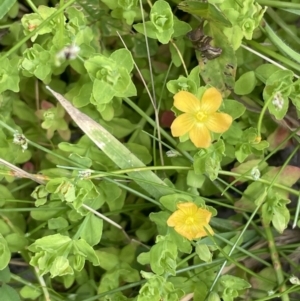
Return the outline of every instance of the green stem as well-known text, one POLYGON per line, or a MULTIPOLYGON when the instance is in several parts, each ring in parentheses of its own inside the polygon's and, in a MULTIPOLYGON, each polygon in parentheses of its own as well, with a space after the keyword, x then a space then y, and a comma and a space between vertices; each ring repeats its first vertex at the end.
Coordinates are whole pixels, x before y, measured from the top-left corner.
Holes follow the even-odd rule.
MULTIPOLYGON (((137 136, 144 127, 147 122, 145 118, 142 118, 136 126, 137 128, 132 134, 128 140, 128 143, 133 143, 137 136)), ((153 113, 154 109, 152 105, 150 105, 146 111, 145 113, 148 117, 149 116, 153 113)))
POLYGON ((300 72, 300 66, 291 60, 280 54, 271 50, 268 48, 254 41, 250 41, 250 40, 245 42, 254 49, 266 55, 275 59, 275 60, 280 62, 291 68, 300 72))
POLYGON ((269 105, 273 99, 271 96, 265 103, 263 107, 259 116, 257 127, 258 135, 258 137, 261 137, 261 130, 263 118, 269 105))
POLYGON ((256 2, 261 5, 274 7, 277 8, 284 8, 289 9, 287 8, 294 9, 299 9, 300 11, 300 4, 298 3, 286 2, 282 1, 266 0, 257 0, 256 2))
MULTIPOLYGON (((59 40, 60 48, 63 48, 65 46, 64 43, 64 30, 65 32, 64 21, 65 17, 64 16, 64 11, 62 11, 60 15, 59 26, 59 35, 60 39, 59 40)), ((64 0, 60 0, 60 7, 63 7, 65 1, 64 0)))
MULTIPOLYGON (((224 248, 220 247, 212 235, 210 238, 213 241, 215 245, 226 260, 226 261, 231 263, 241 270, 242 270, 250 275, 251 275, 257 279, 259 279, 263 281, 268 282, 272 284, 274 282, 270 279, 267 279, 264 277, 256 273, 249 269, 244 265, 240 263, 238 262, 240 261, 233 259, 234 258, 230 257, 230 254, 226 255, 228 254, 222 249, 224 248)), ((235 245, 232 243, 229 245, 232 247, 235 245)), ((220 236, 216 235, 217 238, 220 238, 218 237, 220 236)), ((236 247, 237 249, 237 246, 236 247)))
MULTIPOLYGON (((144 117, 147 122, 155 128, 156 126, 156 124, 154 120, 147 115, 145 113, 141 108, 134 103, 131 99, 127 98, 123 98, 125 102, 139 114, 143 117, 144 117)), ((160 132, 163 137, 175 148, 177 149, 176 147, 177 143, 176 142, 165 130, 161 129, 160 128, 160 132)), ((179 152, 183 154, 188 160, 193 162, 193 158, 188 152, 179 150, 179 152)))
POLYGON ((300 212, 300 195, 299 193, 297 204, 296 210, 294 218, 294 221, 292 226, 293 230, 297 225, 298 220, 300 212))
MULTIPOLYGON (((269 224, 265 224, 262 219, 263 226, 265 230, 266 238, 267 239, 271 257, 276 276, 278 284, 280 285, 280 292, 286 291, 286 287, 284 283, 284 277, 282 271, 282 269, 278 254, 275 243, 274 237, 269 224)), ((289 297, 288 294, 282 294, 281 297, 282 301, 289 301, 289 297)))
POLYGON ((299 38, 282 19, 270 6, 267 10, 267 13, 278 26, 290 36, 293 40, 299 44, 300 44, 300 40, 299 38))
MULTIPOLYGON (((300 192, 289 187, 287 187, 281 184, 275 183, 273 186, 284 190, 293 194, 297 196, 299 196, 300 192)), ((241 174, 225 171, 219 171, 219 174, 227 175, 228 176, 239 177, 251 180, 253 180, 254 179, 250 176, 246 176, 240 177, 242 176, 241 174)), ((264 184, 270 185, 271 183, 271 182, 261 178, 260 178, 256 180, 256 182, 260 182, 264 184)))
POLYGON ((38 14, 39 16, 40 14, 34 3, 30 0, 26 0, 27 3, 32 10, 34 12, 38 14))
MULTIPOLYGON (((285 283, 282 269, 274 239, 273 234, 270 228, 270 224, 269 223, 265 223, 263 219, 262 220, 262 224, 265 230, 267 240, 273 265, 276 275, 278 284, 280 287, 280 292, 286 291, 286 287, 285 283)), ((289 162, 299 149, 300 145, 297 146, 289 156, 276 175, 272 180, 270 185, 268 188, 267 192, 274 186, 276 181, 289 162)), ((289 295, 284 293, 281 297, 282 301, 289 301, 289 295)))
MULTIPOLYGON (((260 208, 258 205, 250 217, 245 226, 237 238, 234 244, 228 254, 228 258, 230 258, 238 244, 240 240, 243 236, 254 218, 260 208)), ((222 274, 223 270, 224 269, 228 262, 226 259, 219 270, 218 274, 215 276, 214 281, 211 286, 207 295, 208 296, 209 293, 212 292, 219 279, 222 274)), ((207 301, 207 297, 205 298, 207 301)))
MULTIPOLYGON (((54 153, 50 150, 36 143, 29 140, 27 140, 29 145, 30 145, 45 152, 53 155, 60 159, 64 160, 64 161, 69 163, 73 166, 77 166, 77 167, 85 169, 86 167, 83 166, 78 163, 71 160, 58 154, 54 153)), ((0 121, 0 128, 1 126, 3 127, 13 134, 16 133, 16 130, 11 127, 7 124, 1 120, 0 121)), ((1 62, 1 57, 0 60, 1 62)))
MULTIPOLYGON (((156 127, 156 125, 155 121, 146 114, 145 113, 140 107, 135 104, 132 100, 128 98, 124 98, 124 101, 131 107, 139 114, 150 124, 154 127, 156 127)), ((174 147, 176 147, 176 142, 167 132, 162 129, 161 128, 161 133, 164 138, 174 147)))
POLYGON ((299 63, 300 61, 300 55, 299 53, 295 51, 285 43, 283 41, 269 25, 265 22, 264 27, 260 27, 260 28, 265 34, 273 44, 273 45, 277 47, 277 48, 283 55, 287 55, 288 56, 293 60, 299 63))

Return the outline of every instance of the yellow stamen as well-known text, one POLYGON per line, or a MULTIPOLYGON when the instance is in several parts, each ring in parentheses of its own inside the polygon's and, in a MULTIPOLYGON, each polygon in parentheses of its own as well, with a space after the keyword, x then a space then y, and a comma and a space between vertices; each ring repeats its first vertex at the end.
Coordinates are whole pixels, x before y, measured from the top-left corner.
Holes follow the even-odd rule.
POLYGON ((198 122, 205 122, 208 116, 208 114, 202 111, 198 111, 200 112, 197 112, 196 117, 198 122))

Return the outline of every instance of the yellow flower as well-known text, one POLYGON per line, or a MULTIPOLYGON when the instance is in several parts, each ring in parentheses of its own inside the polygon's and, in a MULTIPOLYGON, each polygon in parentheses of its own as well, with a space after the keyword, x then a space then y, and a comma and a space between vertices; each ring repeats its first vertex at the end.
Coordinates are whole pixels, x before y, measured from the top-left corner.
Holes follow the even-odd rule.
POLYGON ((207 234, 204 228, 204 226, 211 235, 215 234, 208 224, 211 218, 211 212, 205 209, 198 208, 196 204, 192 202, 187 202, 185 203, 180 203, 176 205, 178 209, 171 215, 167 221, 168 226, 174 227, 176 232, 190 240, 191 240, 207 236, 207 234))
POLYGON ((204 93, 200 101, 194 95, 186 91, 180 91, 174 95, 174 105, 176 108, 185 113, 178 116, 173 122, 171 126, 171 132, 174 137, 179 137, 189 133, 190 140, 193 142, 196 147, 203 148, 208 148, 211 143, 211 136, 210 132, 218 133, 222 133, 228 130, 232 122, 232 117, 225 113, 220 113, 216 112, 222 104, 222 97, 219 91, 214 88, 208 88, 204 93))

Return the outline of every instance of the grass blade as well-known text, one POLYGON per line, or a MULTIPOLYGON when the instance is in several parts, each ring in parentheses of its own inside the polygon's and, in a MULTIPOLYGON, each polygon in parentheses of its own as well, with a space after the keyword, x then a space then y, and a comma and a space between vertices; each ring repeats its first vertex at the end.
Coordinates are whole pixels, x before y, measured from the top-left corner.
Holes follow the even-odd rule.
MULTIPOLYGON (((72 118, 82 130, 102 151, 122 169, 131 169, 145 167, 144 163, 142 162, 120 142, 104 128, 88 116, 77 109, 60 94, 54 91, 49 87, 47 85, 47 88, 61 104, 72 118)), ((148 170, 143 171, 132 171, 130 174, 135 182, 152 196, 156 198, 159 198, 164 195, 172 193, 172 188, 168 187, 156 174, 148 170)))

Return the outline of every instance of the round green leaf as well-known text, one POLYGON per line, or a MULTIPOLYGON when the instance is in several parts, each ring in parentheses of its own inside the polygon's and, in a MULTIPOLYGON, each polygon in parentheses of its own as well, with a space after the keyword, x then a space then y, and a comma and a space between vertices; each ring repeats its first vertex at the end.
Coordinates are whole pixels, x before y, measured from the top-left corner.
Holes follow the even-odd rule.
POLYGON ((234 88, 234 92, 239 95, 246 95, 252 92, 254 89, 256 85, 257 81, 256 82, 255 72, 251 71, 244 73, 236 82, 234 88))

